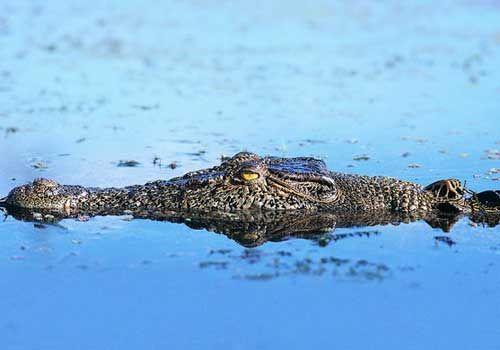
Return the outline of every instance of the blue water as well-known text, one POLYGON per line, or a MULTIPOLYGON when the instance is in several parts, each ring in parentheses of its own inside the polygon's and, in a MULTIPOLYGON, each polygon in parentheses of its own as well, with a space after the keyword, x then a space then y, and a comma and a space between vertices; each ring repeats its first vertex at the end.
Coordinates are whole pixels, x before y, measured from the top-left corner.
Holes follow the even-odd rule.
MULTIPOLYGON (((474 190, 498 189, 500 92, 500 1, 344 1, 286 1, 231 2, 221 1, 1 1, 0 8, 0 196, 11 188, 43 175, 63 183, 99 186, 122 186, 175 176, 219 163, 219 157, 246 149, 261 154, 289 156, 313 156, 324 159, 331 170, 374 175, 389 175, 425 184, 441 178, 458 177, 474 190), (139 167, 116 167, 120 160, 138 160, 139 167), (367 161, 353 160, 366 154, 367 161)), ((108 349, 291 349, 336 347, 342 349, 500 349, 500 227, 481 227, 462 219, 447 234, 424 223, 338 229, 333 234, 371 232, 320 247, 314 240, 293 238, 248 249, 221 234, 172 223, 101 216, 85 222, 69 220, 43 227, 9 217, 0 224, 0 350, 108 349), (434 237, 447 235, 456 243, 450 247, 434 237), (343 264, 321 263, 332 258, 344 260, 343 264)))

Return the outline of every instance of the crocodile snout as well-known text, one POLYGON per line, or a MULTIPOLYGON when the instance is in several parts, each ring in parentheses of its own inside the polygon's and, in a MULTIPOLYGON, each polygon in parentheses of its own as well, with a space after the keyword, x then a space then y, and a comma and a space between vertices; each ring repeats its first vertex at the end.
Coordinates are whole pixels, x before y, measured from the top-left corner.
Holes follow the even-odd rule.
POLYGON ((64 209, 68 198, 65 196, 61 186, 55 181, 43 178, 39 178, 30 183, 19 186, 11 190, 7 197, 2 199, 0 203, 10 206, 33 209, 33 208, 46 209, 55 209, 57 210, 64 209))

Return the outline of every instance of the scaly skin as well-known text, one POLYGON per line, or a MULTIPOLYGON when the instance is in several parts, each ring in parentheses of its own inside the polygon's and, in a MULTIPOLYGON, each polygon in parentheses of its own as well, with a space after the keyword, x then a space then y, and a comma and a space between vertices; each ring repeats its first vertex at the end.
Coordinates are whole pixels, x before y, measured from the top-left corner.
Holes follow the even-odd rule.
POLYGON ((29 184, 17 187, 11 191, 4 201, 9 206, 21 208, 54 210, 67 216, 120 214, 124 212, 141 213, 158 213, 170 211, 235 212, 248 210, 271 211, 281 211, 298 210, 344 212, 385 211, 407 213, 423 213, 439 210, 467 213, 479 210, 499 210, 498 191, 490 191, 486 194, 468 196, 458 180, 441 180, 424 188, 417 184, 386 177, 372 177, 329 172, 322 161, 311 158, 292 158, 260 157, 253 153, 241 152, 216 167, 193 172, 167 181, 158 181, 121 188, 88 188, 80 186, 61 185, 52 180, 38 179, 29 184))

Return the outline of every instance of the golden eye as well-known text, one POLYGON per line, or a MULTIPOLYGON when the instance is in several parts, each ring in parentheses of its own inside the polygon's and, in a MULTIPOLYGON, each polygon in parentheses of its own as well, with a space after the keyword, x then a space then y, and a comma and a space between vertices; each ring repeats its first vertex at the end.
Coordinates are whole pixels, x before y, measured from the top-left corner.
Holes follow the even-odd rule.
POLYGON ((251 172, 243 172, 239 175, 246 181, 251 181, 255 180, 259 178, 259 174, 251 172))

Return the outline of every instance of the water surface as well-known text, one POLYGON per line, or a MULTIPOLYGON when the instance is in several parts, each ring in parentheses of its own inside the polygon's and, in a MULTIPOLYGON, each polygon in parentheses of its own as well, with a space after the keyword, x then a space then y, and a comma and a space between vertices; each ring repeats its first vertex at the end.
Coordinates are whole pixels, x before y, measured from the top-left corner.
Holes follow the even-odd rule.
MULTIPOLYGON (((332 170, 373 175, 389 175, 424 184, 456 176, 474 190, 498 189, 500 90, 500 4, 496 1, 468 1, 342 2, 259 1, 257 5, 243 2, 143 1, 64 2, 54 1, 3 1, 0 5, 0 194, 41 175, 63 183, 93 186, 122 186, 171 177, 219 163, 220 157, 244 150, 278 156, 313 156, 323 159, 332 170), (139 161, 137 167, 118 167, 119 161, 139 161)), ((0 225, 0 348, 8 350, 47 349, 255 349, 334 347, 346 349, 371 348, 398 349, 499 348, 500 228, 477 226, 462 218, 448 234, 421 221, 409 224, 336 229, 326 247, 317 239, 293 238, 249 248, 221 234, 173 223, 115 217, 95 217, 88 221, 64 220, 56 225, 38 225, 8 217, 0 225)))

